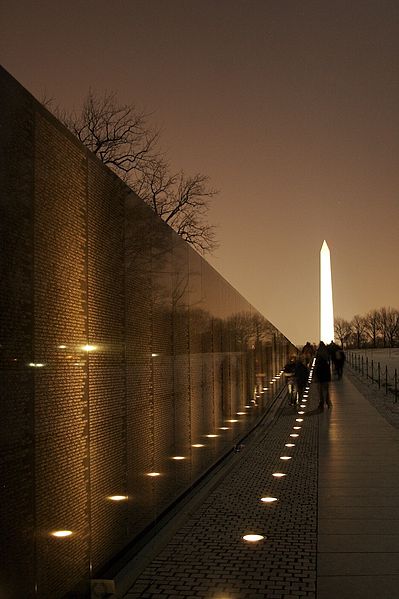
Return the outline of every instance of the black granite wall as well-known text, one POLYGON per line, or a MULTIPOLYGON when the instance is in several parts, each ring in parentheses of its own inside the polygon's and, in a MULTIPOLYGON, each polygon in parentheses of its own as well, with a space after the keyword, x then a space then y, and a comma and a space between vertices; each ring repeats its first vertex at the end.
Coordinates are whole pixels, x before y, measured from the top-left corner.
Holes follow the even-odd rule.
POLYGON ((283 366, 292 345, 285 338, 117 178, 91 155, 6 72, 0 69, 0 164, 1 302, 0 311, 1 459, 1 518, 0 599, 59 599, 71 592, 82 597, 90 577, 95 576, 250 428, 263 412, 273 392, 262 389, 283 366), (52 532, 70 530, 69 537, 54 537, 52 532))

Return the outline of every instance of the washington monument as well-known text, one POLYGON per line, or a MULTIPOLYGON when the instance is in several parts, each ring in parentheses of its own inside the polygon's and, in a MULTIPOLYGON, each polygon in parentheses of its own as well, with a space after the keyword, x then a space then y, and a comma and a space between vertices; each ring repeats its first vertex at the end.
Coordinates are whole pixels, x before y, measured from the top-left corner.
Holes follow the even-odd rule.
POLYGON ((324 239, 320 253, 320 340, 327 344, 334 340, 334 320, 333 303, 332 286, 331 267, 330 250, 325 240, 324 239))

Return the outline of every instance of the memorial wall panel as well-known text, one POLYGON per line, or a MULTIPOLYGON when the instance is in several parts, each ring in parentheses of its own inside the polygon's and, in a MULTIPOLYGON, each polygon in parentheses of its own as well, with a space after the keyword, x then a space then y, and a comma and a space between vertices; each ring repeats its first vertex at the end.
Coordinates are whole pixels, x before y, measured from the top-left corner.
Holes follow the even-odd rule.
POLYGON ((85 152, 73 139, 65 135, 52 120, 44 116, 38 111, 36 115, 35 131, 34 274, 34 304, 33 361, 35 368, 35 492, 37 555, 37 594, 44 597, 57 597, 67 592, 75 583, 89 575, 89 562, 87 398, 87 370, 86 357, 82 348, 87 341, 86 258, 86 169, 85 152), (70 530, 73 534, 67 539, 54 538, 51 533, 60 530, 70 530))
POLYGON ((5 291, 1 298, 1 371, 2 408, 1 431, 2 517, 0 584, 9 599, 63 599, 68 593, 77 599, 88 595, 90 577, 107 576, 107 567, 144 533, 176 499, 242 438, 258 420, 273 397, 274 387, 270 384, 293 346, 203 259, 69 133, 13 79, 0 68, 1 246, 1 276, 5 291), (52 536, 57 531, 70 531, 69 536, 52 536))
POLYGON ((213 401, 204 404, 202 381, 202 369, 203 365, 202 346, 202 334, 206 331, 207 321, 207 315, 203 308, 201 259, 198 254, 190 249, 188 254, 189 278, 189 371, 190 391, 191 421, 191 436, 195 444, 203 444, 206 449, 203 453, 213 453, 216 442, 215 438, 208 437, 205 435, 215 434, 215 429, 213 415, 213 401))
POLYGON ((174 497, 174 464, 172 460, 174 453, 174 411, 173 378, 172 289, 172 236, 170 230, 163 230, 163 222, 156 220, 154 224, 154 234, 152 247, 151 266, 153 296, 152 327, 152 378, 153 400, 153 451, 154 469, 161 474, 157 477, 153 477, 154 507, 157 513, 161 511, 163 505, 168 505, 174 497))
POLYGON ((154 477, 150 477, 149 473, 155 473, 154 454, 154 420, 152 363, 153 365, 152 318, 153 313, 152 290, 153 279, 151 272, 154 231, 152 211, 135 196, 131 195, 127 198, 125 208, 125 269, 126 359, 126 381, 127 461, 128 530, 131 539, 155 518, 153 493, 154 477))
POLYGON ((111 176, 96 159, 89 158, 87 191, 88 213, 88 255, 87 260, 88 296, 88 324, 87 353, 89 414, 89 436, 91 559, 92 570, 97 571, 118 551, 126 544, 127 512, 125 500, 119 498, 127 496, 126 463, 126 399, 125 376, 125 291, 124 268, 124 208, 126 189, 117 177, 111 176))
POLYGON ((172 325, 173 347, 173 395, 174 399, 173 416, 174 440, 174 456, 185 458, 181 460, 176 460, 175 471, 176 489, 181 492, 191 484, 192 476, 192 453, 197 449, 192 447, 192 442, 190 426, 191 416, 189 363, 189 287, 188 248, 186 244, 181 244, 179 239, 172 235, 172 325))
POLYGON ((0 262, 1 291, 0 298, 0 387, 1 407, 0 430, 0 532, 1 536, 0 575, 0 587, 4 595, 10 599, 28 596, 35 582, 34 511, 34 430, 33 408, 34 369, 28 366, 33 361, 32 348, 33 316, 33 183, 34 171, 32 158, 34 149, 33 100, 20 88, 16 88, 12 81, 5 80, 0 92, 0 237, 1 241, 0 262))

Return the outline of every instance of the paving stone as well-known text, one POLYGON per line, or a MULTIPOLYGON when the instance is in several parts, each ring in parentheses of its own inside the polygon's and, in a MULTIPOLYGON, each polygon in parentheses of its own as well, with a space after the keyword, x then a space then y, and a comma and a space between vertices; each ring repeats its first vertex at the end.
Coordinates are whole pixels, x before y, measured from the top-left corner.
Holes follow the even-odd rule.
MULTIPOLYGON (((286 448, 285 443, 292 442, 291 435, 297 414, 292 407, 286 407, 272 427, 265 428, 263 436, 241 453, 234 468, 187 519, 169 542, 137 579, 124 599, 169 599, 173 597, 219 599, 221 592, 226 599, 285 599, 305 596, 311 599, 315 597, 317 525, 317 465, 318 419, 316 414, 304 417, 299 437, 295 439, 295 448, 286 448), (263 534, 266 538, 258 544, 248 544, 241 537, 248 532, 263 534), (259 498, 267 495, 278 497, 278 502, 264 505, 259 498), (278 470, 288 475, 280 480, 271 475, 278 470), (280 455, 289 455, 294 458, 286 462, 280 461, 280 455)), ((318 401, 311 397, 307 410, 314 410, 318 401)))

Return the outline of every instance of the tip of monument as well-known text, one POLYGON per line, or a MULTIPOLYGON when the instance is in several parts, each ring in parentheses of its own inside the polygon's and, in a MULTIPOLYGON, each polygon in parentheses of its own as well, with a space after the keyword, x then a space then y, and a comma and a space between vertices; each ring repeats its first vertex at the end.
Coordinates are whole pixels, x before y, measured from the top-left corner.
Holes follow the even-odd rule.
POLYGON ((324 240, 322 245, 322 249, 324 248, 328 248, 328 244, 327 244, 326 240, 324 240))

